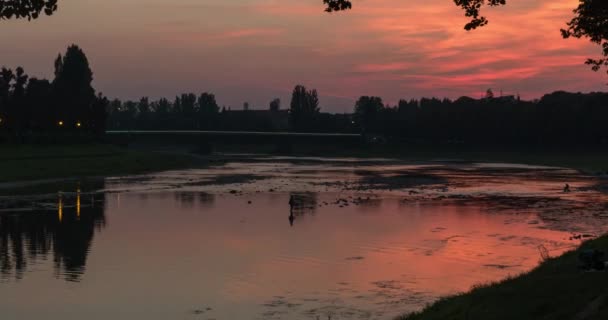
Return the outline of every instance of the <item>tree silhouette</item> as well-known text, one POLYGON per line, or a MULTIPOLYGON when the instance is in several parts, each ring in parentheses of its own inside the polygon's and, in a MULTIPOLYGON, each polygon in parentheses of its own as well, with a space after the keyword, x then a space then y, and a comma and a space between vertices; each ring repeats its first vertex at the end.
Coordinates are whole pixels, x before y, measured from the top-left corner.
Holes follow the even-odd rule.
POLYGON ((210 93, 205 92, 200 95, 198 99, 199 128, 200 129, 211 129, 213 126, 219 112, 219 107, 216 101, 215 95, 210 93))
POLYGON ((493 99, 495 96, 493 91, 490 87, 489 89, 487 89, 485 97, 487 99, 493 99))
POLYGON ((373 127, 382 111, 383 107, 383 103, 381 98, 377 97, 362 96, 358 100, 355 105, 354 116, 355 121, 361 128, 365 132, 373 131, 373 127))
POLYGON ((14 18, 19 19, 21 18, 34 19, 38 18, 41 13, 48 15, 50 15, 57 10, 57 0, 0 0, 0 20, 14 18))
POLYGON ((91 118, 93 104, 96 98, 95 91, 92 86, 93 74, 89 66, 89 62, 84 53, 78 46, 72 44, 67 50, 64 57, 59 56, 55 63, 55 73, 56 77, 53 82, 54 92, 55 97, 54 102, 58 117, 57 121, 63 121, 66 128, 88 127, 92 124, 86 122, 86 120, 91 118))
MULTIPOLYGON (((608 67, 608 2, 604 0, 580 0, 579 6, 574 10, 575 16, 568 24, 568 28, 561 30, 564 38, 574 37, 579 38, 588 38, 602 47, 602 59, 589 59, 585 62, 592 66, 593 70, 598 71, 603 66, 608 67)), ((18 18, 37 19, 42 12, 49 16, 57 10, 57 0, 0 0, 0 20, 18 18)), ((472 30, 487 25, 489 21, 481 13, 482 8, 488 6, 499 6, 506 5, 506 0, 453 0, 454 3, 464 11, 466 17, 472 19, 463 27, 467 30, 472 30)), ((352 0, 323 0, 326 12, 344 11, 352 8, 352 0)))
MULTIPOLYGON (((579 0, 579 4, 577 8, 573 10, 575 16, 567 24, 567 28, 561 30, 563 38, 575 37, 578 38, 586 38, 602 47, 602 58, 596 59, 587 59, 586 64, 591 65, 594 71, 598 71, 603 66, 608 68, 608 1, 604 0, 579 0)), ((487 25, 489 21, 485 17, 481 15, 481 11, 484 6, 497 6, 506 5, 506 0, 453 0, 455 4, 463 9, 466 17, 472 18, 464 27, 468 31, 487 25)), ((351 9, 353 0, 323 0, 327 12, 341 11, 351 9)), ((404 1, 402 0, 393 0, 396 1, 404 1)))
POLYGON ((568 28, 561 30, 563 38, 575 37, 578 38, 589 38, 591 42, 601 45, 603 57, 599 59, 587 59, 586 64, 591 65, 594 71, 600 70, 602 66, 608 67, 608 1, 604 0, 580 0, 579 6, 574 11, 575 16, 571 21, 567 23, 568 28))
POLYGON ((70 198, 61 200, 61 218, 54 212, 42 211, 26 215, 0 215, 0 279, 4 280, 12 278, 21 279, 28 270, 42 260, 52 260, 57 276, 61 275, 66 281, 80 281, 82 276, 85 272, 87 260, 92 247, 95 234, 101 232, 107 223, 104 212, 105 198, 102 198, 91 206, 83 206, 81 212, 74 206, 64 206, 63 203, 70 204, 78 200, 70 198))
MULTIPOLYGON (((488 20, 480 14, 482 6, 498 6, 506 4, 506 0, 453 0, 456 5, 462 8, 465 12, 465 16, 472 19, 465 26, 465 30, 472 30, 484 26, 488 24, 488 20)), ((351 9, 353 0, 322 0, 326 6, 326 11, 329 12, 341 11, 351 9)), ((399 1, 401 0, 394 0, 399 1)))
POLYGON ((317 92, 315 89, 308 91, 303 85, 296 85, 293 91, 290 107, 290 116, 289 120, 292 129, 296 131, 306 131, 313 127, 315 118, 320 110, 317 92))
POLYGON ((78 135, 91 134, 101 135, 105 132, 106 114, 109 102, 102 94, 95 95, 95 91, 91 85, 93 77, 86 57, 83 51, 73 44, 67 50, 65 56, 59 55, 55 61, 55 77, 52 83, 45 79, 39 79, 28 76, 22 67, 17 67, 14 71, 5 67, 0 70, 0 132, 11 134, 3 136, 15 138, 19 141, 27 141, 25 139, 45 136, 53 132, 78 132, 78 135), (45 135, 39 135, 42 131, 45 135))
POLYGON ((279 98, 276 98, 272 100, 269 105, 269 110, 272 112, 278 112, 280 109, 281 102, 279 98))

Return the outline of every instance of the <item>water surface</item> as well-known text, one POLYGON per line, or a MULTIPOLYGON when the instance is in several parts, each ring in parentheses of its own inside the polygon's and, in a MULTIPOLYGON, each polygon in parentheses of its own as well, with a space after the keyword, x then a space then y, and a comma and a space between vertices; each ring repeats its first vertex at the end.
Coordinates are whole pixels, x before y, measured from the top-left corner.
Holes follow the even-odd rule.
POLYGON ((174 171, 142 176, 108 178, 97 181, 62 181, 3 189, 3 194, 16 193, 20 196, 4 196, 0 216, 0 254, 1 259, 0 307, 3 319, 317 319, 389 319, 401 313, 417 310, 438 297, 467 290, 473 285, 501 279, 530 270, 540 262, 539 248, 545 248, 553 256, 581 243, 571 236, 582 233, 597 234, 606 230, 606 219, 602 212, 604 196, 590 188, 597 181, 566 169, 527 166, 441 163, 412 164, 394 163, 379 159, 371 161, 309 159, 303 162, 267 159, 260 162, 237 162, 203 170, 174 171), (564 180, 576 191, 568 195, 561 192, 564 180), (292 195, 298 203, 291 214, 289 200, 292 195))

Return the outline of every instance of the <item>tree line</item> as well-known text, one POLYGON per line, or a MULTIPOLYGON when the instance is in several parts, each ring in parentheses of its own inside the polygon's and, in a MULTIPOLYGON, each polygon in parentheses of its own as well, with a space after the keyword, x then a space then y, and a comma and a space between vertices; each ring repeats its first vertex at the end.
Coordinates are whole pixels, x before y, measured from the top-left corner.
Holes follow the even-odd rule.
POLYGON ((143 97, 137 101, 115 99, 109 102, 107 128, 113 130, 213 130, 236 131, 268 131, 272 132, 283 131, 306 132, 352 132, 353 128, 349 115, 321 113, 318 94, 315 89, 310 90, 302 85, 296 85, 293 91, 289 109, 281 109, 281 100, 276 98, 269 102, 267 110, 254 110, 249 108, 249 103, 245 102, 241 110, 233 110, 224 106, 220 108, 214 94, 206 92, 200 94, 186 93, 179 95, 172 99, 163 98, 152 101, 147 97, 143 97))
POLYGON ((580 144, 591 145, 608 144, 608 131, 604 130, 608 119, 608 93, 570 93, 561 91, 545 95, 540 99, 532 101, 524 101, 515 96, 495 97, 490 90, 485 98, 479 99, 464 97, 455 100, 431 98, 425 98, 418 100, 400 100, 396 106, 385 106, 380 97, 362 97, 356 102, 354 116, 355 125, 362 132, 404 142, 415 143, 489 144, 548 145, 580 144))
POLYGON ((234 110, 219 107, 213 94, 204 93, 199 96, 191 93, 178 96, 171 101, 163 99, 151 102, 145 97, 137 101, 126 101, 114 100, 109 104, 108 128, 124 130, 219 130, 242 131, 272 131, 358 133, 388 140, 415 143, 429 143, 436 142, 460 144, 500 143, 541 145, 570 143, 597 144, 608 144, 608 132, 603 128, 608 120, 608 93, 578 93, 556 92, 532 101, 525 101, 515 96, 496 97, 490 89, 482 100, 463 96, 455 100, 432 98, 401 100, 393 106, 384 103, 381 97, 363 96, 356 101, 352 114, 333 114, 320 112, 318 92, 297 84, 293 90, 289 108, 285 110, 280 109, 280 99, 273 99, 265 110, 253 110, 246 108, 234 110))
POLYGON ((401 100, 394 106, 385 104, 381 97, 363 96, 356 101, 352 114, 334 114, 321 112, 318 91, 299 85, 294 87, 288 109, 281 109, 280 99, 272 99, 265 110, 252 110, 246 102, 242 111, 219 106, 214 94, 207 92, 199 94, 187 93, 179 95, 171 100, 164 98, 153 101, 146 97, 133 101, 109 100, 92 87, 93 74, 86 56, 78 46, 72 44, 64 54, 56 57, 53 81, 29 77, 21 66, 13 70, 3 67, 0 71, 0 136, 9 140, 26 141, 28 136, 78 135, 99 138, 107 129, 122 130, 205 130, 361 133, 369 137, 377 136, 387 140, 417 143, 447 142, 457 144, 500 143, 544 145, 565 143, 608 144, 608 133, 604 128, 608 118, 608 93, 578 93, 554 92, 534 101, 524 101, 515 96, 497 97, 489 89, 485 98, 479 99, 464 97, 455 100, 431 98, 401 100))
POLYGON ((37 133, 81 133, 93 135, 102 135, 105 131, 107 99, 100 94, 97 94, 92 86, 93 75, 84 52, 75 44, 67 48, 66 54, 57 56, 55 63, 54 79, 51 81, 28 76, 22 67, 18 67, 14 70, 2 66, 0 72, 0 133, 14 138, 18 138, 37 133))

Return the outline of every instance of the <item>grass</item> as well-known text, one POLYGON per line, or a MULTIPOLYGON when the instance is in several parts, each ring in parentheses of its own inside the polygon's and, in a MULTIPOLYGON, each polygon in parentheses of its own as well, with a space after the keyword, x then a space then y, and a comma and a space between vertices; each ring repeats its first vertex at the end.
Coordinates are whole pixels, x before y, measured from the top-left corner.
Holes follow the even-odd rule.
POLYGON ((0 182, 7 182, 44 179, 65 178, 127 174, 134 174, 180 168, 185 168, 202 165, 202 161, 190 156, 155 152, 135 151, 109 145, 47 145, 43 146, 25 145, 0 145, 0 182))
POLYGON ((584 243, 577 250, 569 252, 557 258, 550 258, 529 273, 497 283, 475 287, 470 292, 442 299, 429 306, 421 312, 403 316, 397 319, 402 320, 445 320, 450 319, 487 320, 516 319, 520 320, 535 319, 553 320, 562 319, 582 320, 593 319, 608 319, 608 271, 602 272, 584 272, 578 269, 578 255, 581 250, 592 248, 600 249, 606 252, 608 248, 608 235, 584 243))

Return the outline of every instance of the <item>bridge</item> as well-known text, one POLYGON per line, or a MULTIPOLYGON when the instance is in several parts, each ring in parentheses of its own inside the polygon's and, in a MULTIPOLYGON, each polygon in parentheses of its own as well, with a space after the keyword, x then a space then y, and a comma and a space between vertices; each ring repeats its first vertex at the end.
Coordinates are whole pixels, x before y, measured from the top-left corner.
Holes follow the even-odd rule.
POLYGON ((334 145, 338 146, 353 145, 357 145, 363 141, 362 134, 332 133, 312 133, 290 132, 267 132, 245 131, 208 131, 186 130, 110 130, 106 132, 106 137, 112 141, 122 144, 139 143, 148 143, 178 145, 196 145, 200 146, 204 149, 217 145, 229 144, 256 145, 264 144, 267 145, 274 145, 278 148, 284 150, 291 149, 292 145, 298 144, 321 145, 334 145))
POLYGON ((119 136, 123 135, 134 136, 169 135, 174 136, 190 136, 209 137, 232 136, 245 137, 243 136, 272 137, 296 137, 319 138, 335 138, 360 139, 362 135, 360 134, 332 133, 311 133, 289 132, 266 132, 244 131, 209 131, 187 130, 110 130, 105 133, 111 136, 119 136))

